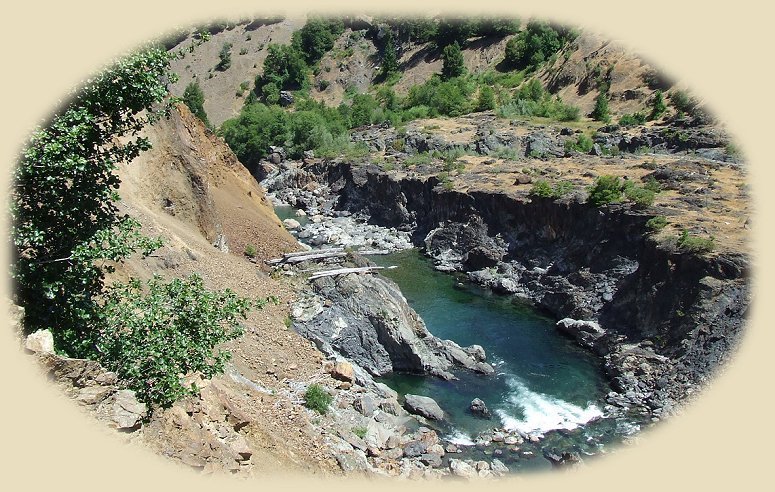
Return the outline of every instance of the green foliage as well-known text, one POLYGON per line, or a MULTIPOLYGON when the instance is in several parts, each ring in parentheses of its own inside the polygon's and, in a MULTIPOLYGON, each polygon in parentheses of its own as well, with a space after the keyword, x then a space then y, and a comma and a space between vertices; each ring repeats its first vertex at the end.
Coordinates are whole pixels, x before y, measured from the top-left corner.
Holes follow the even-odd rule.
POLYGON ((466 41, 473 33, 474 24, 469 18, 454 18, 451 17, 439 19, 434 41, 439 48, 443 48, 456 42, 460 46, 465 45, 466 41))
POLYGON ((501 117, 510 118, 521 116, 534 116, 551 118, 560 121, 573 121, 578 120, 580 113, 579 108, 564 104, 559 97, 552 98, 537 79, 531 79, 518 90, 513 100, 502 105, 497 112, 501 117))
MULTIPOLYGON (((655 192, 649 189, 632 184, 634 185, 629 186, 625 185, 624 191, 626 198, 630 200, 640 207, 645 207, 650 206, 653 204, 655 197, 655 192)), ((632 183, 628 181, 627 183, 632 183)))
POLYGON ((403 164, 406 166, 410 166, 415 165, 419 166, 426 165, 430 164, 432 159, 430 154, 426 152, 418 153, 407 157, 403 164))
POLYGON ((632 114, 625 114, 621 116, 618 122, 619 125, 625 127, 639 125, 643 125, 647 121, 647 117, 644 113, 640 112, 636 112, 632 114))
POLYGON ((326 414, 334 398, 321 386, 317 384, 313 384, 309 386, 304 395, 305 406, 310 409, 314 410, 321 414, 326 414))
POLYGON ((574 150, 581 153, 589 153, 593 147, 594 143, 592 139, 588 136, 584 134, 579 134, 575 141, 569 139, 565 143, 565 150, 567 151, 574 150))
POLYGON ((670 98, 671 102, 677 111, 691 115, 695 115, 699 107, 699 103, 685 91, 681 90, 677 90, 671 94, 670 98))
POLYGON ((658 231, 664 228, 668 223, 666 217, 662 215, 657 216, 653 217, 647 221, 645 225, 649 229, 653 231, 658 231))
POLYGON ((494 91, 491 87, 487 86, 480 86, 478 98, 476 106, 476 111, 484 111, 491 110, 495 109, 496 104, 494 91))
POLYGON ((502 37, 519 32, 520 23, 519 19, 507 17, 482 17, 474 19, 472 31, 474 36, 497 36, 502 37))
POLYGON ((618 202, 622 199, 622 191, 623 185, 619 177, 608 175, 604 175, 597 178, 595 182, 589 190, 588 202, 596 206, 600 206, 606 204, 618 202))
POLYGON ((473 91, 473 87, 471 83, 459 77, 444 81, 438 76, 434 76, 423 84, 414 86, 410 89, 403 106, 408 109, 423 105, 428 108, 429 116, 434 117, 439 115, 452 116, 458 116, 470 112, 471 108, 470 97, 473 91))
POLYGON ((147 282, 147 293, 137 279, 125 284, 117 283, 107 292, 103 310, 104 322, 93 338, 96 358, 108 369, 116 372, 126 385, 137 393, 138 398, 148 403, 168 407, 178 398, 197 390, 184 387, 179 376, 198 371, 207 379, 222 371, 230 356, 228 352, 213 350, 218 345, 242 334, 238 319, 244 319, 253 304, 248 300, 237 296, 229 290, 214 292, 206 290, 201 278, 194 275, 185 280, 176 279, 166 284, 157 276, 147 282))
POLYGON ((396 49, 394 41, 394 37, 392 31, 388 30, 386 35, 384 44, 381 51, 381 75, 384 79, 388 79, 393 74, 398 72, 398 59, 396 53, 396 49))
POLYGON ((573 184, 567 181, 559 181, 551 185, 546 179, 538 179, 533 185, 530 191, 530 195, 539 197, 556 199, 565 196, 573 190, 573 184))
POLYGON ((653 176, 649 176, 649 177, 644 185, 644 188, 651 191, 655 193, 658 193, 662 191, 662 188, 660 184, 653 176))
POLYGON ((229 292, 208 292, 198 277, 164 283, 154 277, 145 288, 137 280, 105 286, 104 275, 138 249, 147 255, 162 243, 141 235, 139 222, 117 212, 118 164, 128 162, 151 145, 138 135, 145 125, 156 121, 169 110, 167 83, 175 80, 168 67, 174 55, 158 49, 148 49, 129 56, 97 75, 52 118, 46 128, 36 131, 24 152, 15 171, 11 210, 13 221, 14 262, 12 272, 16 285, 16 301, 26 309, 25 328, 30 331, 47 327, 53 333, 57 350, 70 356, 96 360, 119 375, 122 384, 136 391, 140 399, 150 404, 166 406, 185 393, 197 390, 183 387, 179 375, 198 370, 208 377, 221 370, 229 354, 213 351, 216 345, 239 334, 237 319, 245 316, 252 303, 229 292))
POLYGON ((220 71, 225 71, 229 69, 231 65, 231 53, 232 43, 225 42, 222 47, 219 53, 219 62, 215 68, 220 71))
POLYGON ((558 26, 553 26, 544 22, 530 21, 524 30, 507 42, 505 49, 505 64, 512 68, 521 69, 526 68, 535 69, 559 51, 563 44, 575 37, 574 33, 558 26))
POLYGON ((667 109, 667 107, 661 90, 657 90, 653 98, 651 106, 651 112, 648 119, 652 120, 657 119, 663 115, 667 109))
POLYGON ((707 238, 702 238, 692 235, 685 229, 683 229, 677 240, 677 245, 680 250, 698 254, 703 254, 711 252, 715 247, 715 241, 713 237, 707 238))
POLYGON ((332 49, 335 41, 344 30, 344 26, 342 20, 331 18, 326 19, 320 18, 311 18, 306 23, 298 32, 298 48, 303 55, 305 61, 310 65, 314 64, 322 58, 328 51, 332 49))
POLYGON ((352 429, 353 434, 354 434, 361 439, 363 439, 366 435, 368 431, 368 429, 364 426, 360 426, 352 429))
POLYGON ((197 116, 205 125, 209 127, 211 126, 204 108, 203 106, 204 100, 204 95, 198 83, 196 82, 190 82, 187 86, 183 93, 182 100, 195 116, 197 116))
POLYGON ((597 95, 595 106, 590 116, 594 119, 602 122, 609 123, 611 119, 609 111, 608 102, 608 98, 606 92, 602 91, 597 95))
POLYGON ((257 251, 254 245, 248 243, 245 247, 244 251, 244 255, 250 258, 255 258, 257 254, 257 251))
POLYGON ((444 47, 442 53, 443 65, 441 74, 443 79, 447 80, 454 77, 458 77, 464 74, 465 70, 463 55, 457 42, 455 42, 444 47))
POLYGON ((104 287, 104 271, 113 269, 110 263, 102 270, 100 263, 120 261, 138 249, 148 254, 160 244, 140 236, 138 223, 119 212, 115 204, 120 180, 115 172, 119 163, 128 162, 150 146, 148 140, 137 135, 144 126, 159 119, 169 109, 165 102, 168 95, 165 81, 170 80, 169 65, 172 55, 160 49, 149 49, 123 59, 96 76, 57 113, 51 118, 46 128, 36 131, 25 149, 15 170, 11 201, 13 253, 12 277, 16 284, 16 301, 26 309, 26 326, 28 330, 51 329, 57 349, 75 357, 86 357, 93 354, 89 336, 99 315, 98 298, 104 287))
POLYGON ((287 45, 269 44, 267 48, 268 52, 263 65, 263 74, 257 77, 255 82, 257 95, 267 94, 264 88, 266 84, 273 84, 277 91, 282 90, 300 89, 304 86, 307 80, 308 68, 301 52, 293 46, 287 45))

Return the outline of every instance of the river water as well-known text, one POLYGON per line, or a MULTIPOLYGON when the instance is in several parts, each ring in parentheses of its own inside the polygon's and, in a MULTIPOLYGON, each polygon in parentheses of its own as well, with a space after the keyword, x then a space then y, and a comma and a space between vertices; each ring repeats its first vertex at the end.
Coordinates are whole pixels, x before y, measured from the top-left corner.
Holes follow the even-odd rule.
MULTIPOLYGON (((463 346, 479 343, 487 352, 487 361, 495 365, 495 376, 485 376, 462 370, 456 372, 457 381, 444 381, 436 378, 396 374, 380 379, 401 394, 410 393, 433 397, 448 415, 448 423, 440 428, 447 440, 463 445, 471 445, 479 432, 497 427, 546 436, 538 445, 523 445, 520 452, 507 451, 496 453, 512 470, 548 468, 551 464, 540 456, 543 449, 549 448, 561 451, 575 451, 583 456, 605 452, 624 435, 639 429, 635 422, 604 418, 604 397, 610 389, 598 360, 590 353, 563 336, 555 329, 553 320, 540 315, 527 306, 515 303, 511 298, 494 294, 466 281, 464 277, 435 271, 430 261, 414 249, 369 258, 377 264, 399 266, 383 273, 398 284, 409 303, 422 318, 431 333, 440 338, 452 340, 463 346), (473 398, 481 398, 493 414, 491 419, 478 418, 467 411, 473 398)), ((467 455, 490 454, 494 449, 479 449, 466 446, 467 455)))

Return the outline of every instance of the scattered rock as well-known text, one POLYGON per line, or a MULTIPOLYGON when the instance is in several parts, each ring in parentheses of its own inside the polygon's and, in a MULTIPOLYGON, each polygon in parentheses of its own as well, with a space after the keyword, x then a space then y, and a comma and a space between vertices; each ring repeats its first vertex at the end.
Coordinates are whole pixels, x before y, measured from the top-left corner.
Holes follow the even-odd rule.
POLYGON ((334 378, 342 381, 351 383, 355 381, 355 378, 353 366, 348 362, 341 361, 337 361, 334 365, 331 372, 331 376, 334 378))
POLYGON ((111 407, 111 418, 118 429, 122 429, 132 430, 138 428, 145 417, 147 413, 147 405, 138 401, 133 390, 121 390, 116 392, 114 404, 111 407))
POLYGON ((456 459, 451 459, 449 462, 449 468, 452 475, 463 478, 468 479, 472 479, 478 477, 478 474, 475 468, 462 460, 456 459))

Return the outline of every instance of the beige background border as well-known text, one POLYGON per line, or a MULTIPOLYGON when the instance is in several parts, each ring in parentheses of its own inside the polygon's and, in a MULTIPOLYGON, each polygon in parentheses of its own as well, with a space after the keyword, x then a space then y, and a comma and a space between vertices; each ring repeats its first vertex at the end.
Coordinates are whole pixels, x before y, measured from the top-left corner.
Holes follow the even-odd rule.
MULTIPOLYGON (((756 258, 754 311, 744 343, 735 360, 686 413, 645 436, 639 445, 572 474, 531 477, 485 486, 496 488, 537 485, 544 489, 582 489, 672 490, 685 485, 705 491, 764 482, 773 435, 770 402, 773 336, 770 324, 760 308, 772 296, 772 261, 765 249, 773 194, 766 185, 771 182, 772 124, 772 15, 762 2, 743 0, 723 5, 658 0, 635 3, 617 1, 573 2, 541 1, 530 7, 509 7, 512 2, 474 2, 479 9, 509 9, 525 19, 532 13, 593 29, 625 44, 683 82, 707 101, 738 139, 751 164, 751 182, 758 212, 754 221, 756 258)), ((0 82, 3 177, 4 181, 27 134, 50 112, 67 90, 110 59, 155 34, 191 21, 277 8, 288 10, 320 8, 317 3, 218 0, 213 2, 135 0, 109 6, 107 2, 72 0, 50 4, 26 1, 4 6, 0 43, 3 52, 0 82)), ((2 390, 2 479, 13 487, 94 490, 167 487, 191 489, 249 489, 334 486, 311 478, 239 480, 224 478, 205 478, 174 466, 144 450, 121 444, 122 437, 97 429, 72 405, 42 381, 6 332, 0 334, 2 390)), ((390 9, 414 9, 430 13, 447 9, 449 2, 396 0, 378 4, 390 9)), ((465 485, 388 482, 385 487, 461 488, 465 485)), ((357 8, 357 2, 326 1, 326 9, 357 8)), ((362 489, 363 482, 350 482, 340 487, 362 489)))

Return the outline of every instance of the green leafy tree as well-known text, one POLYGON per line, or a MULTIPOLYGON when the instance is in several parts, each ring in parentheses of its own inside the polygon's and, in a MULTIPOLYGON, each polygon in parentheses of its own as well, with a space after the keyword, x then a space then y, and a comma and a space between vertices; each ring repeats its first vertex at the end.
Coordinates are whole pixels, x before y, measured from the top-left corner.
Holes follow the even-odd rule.
POLYGON ((150 280, 145 288, 136 279, 124 284, 105 285, 105 274, 114 271, 114 266, 139 249, 146 255, 159 246, 161 241, 142 236, 139 223, 118 211, 117 204, 120 181, 116 173, 119 163, 127 163, 151 146, 139 133, 146 125, 157 121, 171 109, 166 83, 175 81, 168 65, 175 55, 156 48, 135 53, 98 74, 52 117, 46 127, 35 132, 15 168, 11 202, 13 253, 12 276, 16 284, 15 300, 25 308, 25 330, 49 329, 53 333, 56 351, 70 356, 96 360, 119 375, 122 384, 136 391, 140 399, 152 405, 167 405, 193 388, 184 388, 179 375, 199 370, 207 377, 222 369, 229 354, 215 351, 216 345, 239 334, 237 319, 245 316, 252 303, 230 292, 207 292, 198 276, 163 284, 159 279, 150 280))
POLYGON ((621 201, 623 193, 623 185, 619 177, 608 175, 604 175, 597 178, 595 182, 589 190, 588 202, 596 206, 600 206, 606 204, 613 203, 621 201))
POLYGON ((268 47, 268 52, 263 65, 263 74, 256 78, 256 88, 257 95, 261 95, 263 86, 268 83, 274 83, 279 90, 294 89, 299 89, 305 85, 307 78, 308 67, 301 53, 294 46, 286 45, 270 44, 268 47))
MULTIPOLYGON (((26 323, 29 330, 51 328, 57 349, 79 357, 91 354, 90 325, 99 318, 97 298, 104 287, 104 271, 97 263, 120 261, 139 248, 149 253, 157 244, 140 235, 138 222, 119 213, 117 206, 119 179, 115 172, 119 163, 128 162, 150 146, 147 139, 138 136, 140 129, 164 115, 167 90, 164 81, 167 77, 171 55, 159 49, 150 49, 124 59, 97 76, 73 98, 67 106, 53 116, 46 128, 36 131, 15 168, 11 204, 14 263, 12 270, 18 300, 26 309, 26 323)), ((112 269, 109 262, 104 270, 112 269)))
POLYGON ((337 38, 344 30, 344 26, 341 20, 335 19, 311 18, 300 30, 298 36, 298 46, 303 55, 306 62, 311 65, 320 60, 328 51, 332 49, 337 38))
POLYGON ((204 94, 197 81, 189 83, 184 91, 182 98, 184 102, 195 116, 196 116, 209 127, 211 126, 203 105, 205 99, 204 94))
POLYGON ((460 47, 457 42, 455 42, 444 47, 442 51, 443 66, 442 69, 442 78, 446 80, 455 77, 459 77, 465 73, 464 59, 460 47))
POLYGON ((535 21, 530 21, 524 30, 507 42, 505 49, 505 64, 513 68, 519 69, 528 68, 535 69, 560 50, 564 43, 575 37, 575 33, 570 30, 543 22, 535 21))
POLYGON ((451 44, 456 43, 460 46, 465 45, 466 41, 473 33, 474 23, 470 20, 466 18, 441 18, 438 23, 435 40, 436 44, 439 48, 443 48, 451 44))

